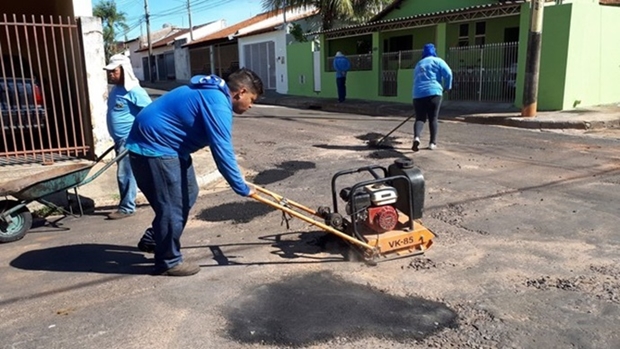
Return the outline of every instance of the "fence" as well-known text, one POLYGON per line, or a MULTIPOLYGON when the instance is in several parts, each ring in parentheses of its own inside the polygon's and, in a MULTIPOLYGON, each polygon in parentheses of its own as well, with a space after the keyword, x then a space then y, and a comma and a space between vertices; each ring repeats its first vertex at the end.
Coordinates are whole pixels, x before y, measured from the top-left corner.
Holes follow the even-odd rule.
POLYGON ((396 96, 398 93, 398 70, 403 69, 413 69, 417 63, 421 58, 422 50, 406 50, 408 51, 388 52, 382 54, 382 57, 380 91, 381 96, 396 96))
POLYGON ((449 97, 452 100, 468 101, 501 102, 513 103, 516 95, 517 62, 518 52, 518 42, 501 43, 473 46, 449 48, 447 62, 453 71, 453 87, 449 97))
MULTIPOLYGON (((373 58, 371 53, 365 54, 351 55, 347 56, 351 64, 351 68, 350 71, 365 71, 372 70, 372 66, 373 58)), ((327 59, 326 68, 325 66, 327 72, 334 72, 335 70, 333 66, 333 61, 335 57, 328 57, 327 59)))
POLYGON ((0 63, 0 104, 2 111, 0 122, 2 137, 0 144, 0 165, 5 164, 37 162, 49 163, 59 159, 88 156, 91 149, 87 144, 90 135, 84 131, 91 128, 86 116, 88 108, 83 60, 83 50, 77 24, 74 19, 58 17, 40 18, 13 15, 11 19, 5 13, 0 20, 0 55, 3 59, 0 63))

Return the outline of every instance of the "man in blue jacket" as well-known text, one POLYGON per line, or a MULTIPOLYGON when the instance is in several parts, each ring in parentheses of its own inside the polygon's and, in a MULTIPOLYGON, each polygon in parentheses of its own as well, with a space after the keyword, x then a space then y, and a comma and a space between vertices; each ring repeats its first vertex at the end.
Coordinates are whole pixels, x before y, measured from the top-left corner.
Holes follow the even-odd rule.
POLYGON ((153 102, 138 115, 127 140, 131 165, 139 187, 146 197, 155 213, 152 228, 147 230, 137 246, 143 252, 155 252, 155 273, 170 276, 186 276, 195 274, 200 271, 197 265, 183 261, 180 249, 180 238, 188 219, 188 215, 198 196, 198 187, 190 154, 209 145, 219 171, 236 193, 242 196, 250 196, 254 192, 245 182, 237 163, 232 143, 233 113, 241 114, 250 109, 255 100, 263 93, 262 80, 249 69, 241 69, 229 76, 227 82, 216 76, 194 76, 189 85, 176 88, 153 102))
POLYGON ((424 125, 427 119, 429 120, 430 140, 428 149, 432 150, 436 149, 436 143, 438 124, 438 117, 444 91, 449 91, 452 87, 452 71, 445 61, 437 56, 435 46, 430 43, 424 46, 423 51, 422 58, 417 64, 414 70, 413 85, 413 102, 416 119, 414 126, 414 140, 412 149, 415 153, 419 150, 420 138, 424 125))
POLYGON ((338 96, 338 102, 344 102, 346 98, 346 77, 347 73, 350 69, 350 61, 342 52, 338 51, 334 59, 333 64, 334 69, 336 72, 336 77, 338 96))

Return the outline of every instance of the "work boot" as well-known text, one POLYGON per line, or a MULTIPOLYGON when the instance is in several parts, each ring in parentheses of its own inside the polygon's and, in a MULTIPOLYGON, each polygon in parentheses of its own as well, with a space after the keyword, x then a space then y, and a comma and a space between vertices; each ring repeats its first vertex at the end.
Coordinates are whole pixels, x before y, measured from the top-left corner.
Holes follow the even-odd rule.
POLYGON ((175 266, 159 274, 165 276, 190 276, 196 274, 200 271, 200 267, 198 265, 186 262, 181 262, 175 266))
POLYGON ((140 240, 137 246, 140 251, 147 253, 154 253, 154 252, 156 245, 153 238, 153 233, 152 228, 148 228, 140 240))
POLYGON ((107 218, 110 220, 116 220, 125 218, 133 216, 136 213, 134 212, 130 212, 116 211, 109 214, 108 214, 107 218))
POLYGON ((420 140, 419 137, 416 137, 414 140, 412 148, 413 151, 415 152, 419 151, 420 140))

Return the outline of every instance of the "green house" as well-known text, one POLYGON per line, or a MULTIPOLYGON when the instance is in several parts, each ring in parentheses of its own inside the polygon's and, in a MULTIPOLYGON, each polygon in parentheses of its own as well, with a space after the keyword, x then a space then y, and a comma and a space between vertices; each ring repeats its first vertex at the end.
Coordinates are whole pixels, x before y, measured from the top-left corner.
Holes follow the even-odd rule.
MULTIPOLYGON (((522 103, 527 43, 530 23, 530 2, 523 0, 504 1, 492 0, 396 0, 367 23, 337 28, 308 34, 309 41, 291 43, 287 48, 289 62, 296 62, 288 65, 289 87, 288 94, 332 98, 337 96, 332 60, 338 50, 349 57, 353 67, 347 77, 347 98, 410 103, 414 68, 420 57, 423 45, 430 42, 436 45, 439 56, 445 59, 453 70, 454 84, 447 102, 498 103, 520 107, 522 103)), ((580 107, 620 102, 620 46, 617 36, 620 31, 620 7, 605 5, 597 0, 547 0, 544 12, 538 106, 538 110, 562 110, 580 107)))

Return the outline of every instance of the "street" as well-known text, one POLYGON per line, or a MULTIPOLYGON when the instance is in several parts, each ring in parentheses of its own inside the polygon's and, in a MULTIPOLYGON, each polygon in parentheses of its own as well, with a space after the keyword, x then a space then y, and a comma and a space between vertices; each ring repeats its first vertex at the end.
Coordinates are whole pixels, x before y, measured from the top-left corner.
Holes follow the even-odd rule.
MULTIPOLYGON (((223 180, 202 191, 182 238, 184 257, 201 265, 202 271, 193 277, 171 278, 148 275, 153 257, 134 247, 153 217, 149 206, 140 206, 137 216, 119 221, 107 221, 103 213, 61 220, 57 227, 41 224, 18 242, 0 245, 0 348, 333 348, 620 348, 620 258, 617 251, 620 246, 620 152, 617 132, 549 132, 447 121, 439 123, 438 149, 411 153, 411 121, 393 134, 394 149, 371 149, 365 141, 389 133, 403 118, 362 116, 260 105, 235 120, 234 143, 247 180, 310 207, 331 206, 330 178, 338 171, 375 164, 387 167, 399 157, 410 157, 424 174, 426 187, 424 224, 438 235, 425 255, 382 262, 372 268, 359 261, 348 261, 345 244, 301 220, 282 221, 282 213, 256 201, 234 195, 223 180)), ((422 137, 422 146, 428 145, 428 125, 422 137)))

